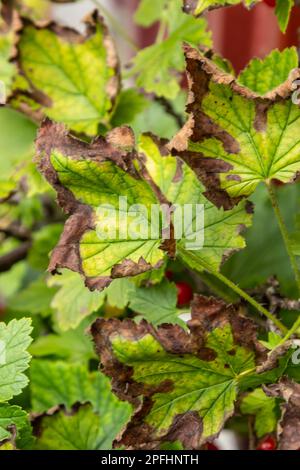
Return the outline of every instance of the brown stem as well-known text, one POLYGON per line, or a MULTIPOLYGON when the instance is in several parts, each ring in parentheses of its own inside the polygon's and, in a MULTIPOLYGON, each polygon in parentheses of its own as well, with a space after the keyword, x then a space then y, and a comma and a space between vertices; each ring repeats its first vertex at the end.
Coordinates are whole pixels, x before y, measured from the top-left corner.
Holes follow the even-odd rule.
POLYGON ((180 114, 175 110, 171 102, 166 99, 167 98, 162 97, 154 96, 154 101, 155 101, 161 105, 169 115, 171 115, 175 120, 179 128, 180 128, 184 126, 184 120, 180 114))
POLYGON ((31 246, 31 241, 25 241, 25 242, 21 244, 16 248, 10 252, 0 257, 0 272, 5 272, 10 270, 13 265, 22 260, 26 258, 29 250, 31 246))

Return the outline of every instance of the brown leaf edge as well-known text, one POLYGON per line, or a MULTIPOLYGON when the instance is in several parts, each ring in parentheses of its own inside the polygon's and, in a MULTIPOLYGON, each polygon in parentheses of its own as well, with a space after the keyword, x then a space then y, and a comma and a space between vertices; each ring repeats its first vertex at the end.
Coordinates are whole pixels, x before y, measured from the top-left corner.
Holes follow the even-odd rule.
POLYGON ((189 116, 188 120, 184 126, 171 141, 168 146, 174 155, 178 155, 189 164, 206 187, 206 197, 219 207, 231 208, 239 202, 242 198, 231 198, 220 186, 219 174, 231 170, 233 166, 219 159, 208 158, 197 152, 189 151, 188 146, 189 141, 200 142, 213 136, 221 142, 228 153, 239 153, 239 144, 234 138, 202 111, 202 103, 204 98, 209 91, 210 82, 226 85, 236 94, 254 102, 256 106, 256 115, 254 124, 258 132, 265 129, 268 108, 275 103, 285 101, 294 93, 293 82, 300 77, 300 69, 293 69, 286 81, 273 90, 262 96, 239 84, 234 76, 221 70, 209 59, 210 53, 203 54, 198 50, 188 45, 184 45, 189 88, 188 102, 186 110, 189 116))
POLYGON ((282 415, 278 425, 277 431, 279 440, 278 447, 279 450, 300 450, 300 384, 296 383, 288 378, 284 377, 277 384, 264 387, 265 393, 269 396, 282 398, 285 402, 282 406, 282 415))
MULTIPOLYGON (((183 0, 183 10, 185 13, 194 15, 196 9, 199 2, 199 0, 183 0)), ((204 10, 199 16, 200 16, 209 11, 221 8, 228 7, 232 6, 232 4, 227 4, 221 5, 215 4, 213 0, 211 5, 204 10)), ((253 5, 258 2, 261 0, 253 0, 253 5)), ((245 4, 242 0, 239 2, 245 4)))
POLYGON ((57 193, 58 203, 66 213, 70 215, 65 224, 63 232, 59 241, 52 253, 48 270, 53 274, 57 273, 59 268, 66 268, 79 273, 85 278, 85 284, 92 290, 97 289, 101 290, 109 285, 114 278, 140 274, 154 268, 159 268, 161 263, 154 266, 150 265, 141 257, 137 264, 128 259, 113 267, 109 277, 86 277, 83 271, 79 250, 80 240, 85 232, 95 228, 92 210, 88 205, 81 203, 74 197, 73 193, 61 184, 50 160, 51 152, 55 149, 59 151, 64 155, 75 160, 79 158, 88 158, 100 163, 107 160, 111 161, 133 177, 139 179, 140 177, 135 168, 133 161, 136 156, 134 148, 134 135, 131 129, 126 126, 114 129, 104 137, 99 136, 90 144, 78 139, 70 134, 65 126, 46 119, 40 128, 36 142, 36 160, 38 168, 57 193))
MULTIPOLYGON (((163 324, 156 328, 144 319, 138 324, 131 320, 103 319, 99 318, 92 324, 91 333, 101 361, 101 370, 111 378, 113 392, 122 400, 128 401, 134 406, 135 411, 125 430, 119 435, 115 442, 116 447, 122 445, 129 449, 157 449, 164 442, 180 440, 186 449, 197 449, 204 443, 201 439, 202 429, 202 420, 197 411, 191 411, 175 416, 172 424, 164 436, 157 436, 155 428, 146 423, 146 418, 153 405, 152 397, 157 393, 168 393, 174 386, 171 380, 165 380, 153 386, 136 382, 133 378, 133 368, 119 362, 113 354, 112 345, 112 339, 117 335, 131 341, 137 341, 149 334, 154 337, 168 353, 176 355, 179 361, 182 355, 191 354, 208 361, 215 359, 215 352, 205 347, 207 333, 216 328, 230 324, 236 344, 240 345, 254 352, 259 362, 266 358, 266 351, 256 339, 256 327, 253 321, 239 314, 237 306, 227 305, 222 301, 196 294, 192 303, 192 320, 188 322, 189 332, 182 329, 179 325, 163 324)), ((207 440, 212 440, 217 436, 212 436, 207 440)), ((226 415, 224 422, 230 417, 226 415)))
POLYGON ((24 30, 28 27, 32 27, 38 30, 47 30, 52 32, 65 41, 76 44, 82 44, 91 38, 96 32, 97 25, 100 24, 103 31, 103 40, 107 53, 107 66, 115 71, 107 84, 106 92, 111 101, 111 111, 113 110, 116 100, 121 88, 120 65, 115 45, 103 18, 99 13, 98 10, 94 10, 91 14, 85 17, 83 21, 86 29, 84 35, 74 29, 67 27, 63 27, 52 21, 48 22, 34 22, 27 18, 23 17, 20 18, 21 25, 18 29, 15 52, 11 60, 16 64, 19 74, 25 78, 29 86, 29 90, 15 89, 10 98, 10 103, 36 122, 41 123, 44 117, 41 107, 51 107, 52 103, 50 98, 40 90, 36 88, 27 76, 22 67, 20 57, 20 42, 24 30), (27 100, 33 99, 41 108, 36 109, 32 109, 27 100))

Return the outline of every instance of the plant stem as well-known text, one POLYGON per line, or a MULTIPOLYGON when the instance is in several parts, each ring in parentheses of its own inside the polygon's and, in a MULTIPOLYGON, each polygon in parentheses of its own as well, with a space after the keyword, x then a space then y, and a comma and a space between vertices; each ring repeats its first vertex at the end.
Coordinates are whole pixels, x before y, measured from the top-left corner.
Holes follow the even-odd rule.
POLYGON ((155 40, 155 44, 157 44, 161 43, 164 39, 165 34, 167 29, 167 27, 164 21, 160 21, 158 30, 157 35, 155 40))
POLYGON ((295 322, 291 328, 289 329, 284 337, 276 347, 275 349, 279 346, 280 346, 286 342, 297 330, 300 326, 300 314, 298 318, 295 322))
POLYGON ((291 245, 289 234, 282 215, 279 207, 275 192, 274 191, 271 184, 267 185, 269 195, 272 205, 281 233, 288 255, 290 259, 291 266, 294 272, 295 277, 297 284, 299 292, 300 292, 300 275, 299 271, 293 251, 291 245))
POLYGON ((125 39, 127 43, 131 46, 133 50, 137 51, 140 49, 139 48, 132 38, 130 37, 126 31, 115 18, 110 12, 107 8, 102 5, 99 0, 92 0, 93 3, 101 10, 110 22, 118 34, 125 39))
POLYGON ((275 324, 283 333, 287 333, 287 329, 282 323, 282 322, 247 293, 225 276, 222 273, 211 270, 210 272, 217 278, 229 287, 234 291, 241 297, 243 298, 257 310, 275 324))

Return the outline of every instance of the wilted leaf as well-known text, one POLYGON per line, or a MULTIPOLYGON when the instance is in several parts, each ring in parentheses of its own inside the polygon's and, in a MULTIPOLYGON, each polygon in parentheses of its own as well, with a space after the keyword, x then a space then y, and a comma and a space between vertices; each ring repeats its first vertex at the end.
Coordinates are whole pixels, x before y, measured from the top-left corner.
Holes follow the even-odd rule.
MULTIPOLYGON (((66 267, 85 276, 87 287, 100 289, 107 286, 113 278, 133 276, 161 266, 166 258, 165 250, 173 257, 176 252, 181 259, 189 264, 197 263, 199 269, 218 269, 225 253, 244 247, 244 240, 239 234, 242 227, 250 224, 251 220, 247 204, 242 203, 229 211, 218 209, 204 197, 204 189, 191 169, 178 159, 170 156, 162 156, 159 146, 154 139, 148 136, 142 137, 137 154, 133 149, 133 139, 131 131, 126 127, 116 129, 107 136, 107 140, 100 138, 90 145, 75 139, 68 135, 63 127, 47 122, 41 128, 37 144, 39 168, 58 193, 58 200, 66 212, 71 213, 57 247, 53 250, 49 270, 54 273, 59 267, 66 267), (163 235, 170 227, 170 221, 163 217, 162 204, 176 204, 182 207, 186 204, 203 204, 205 215, 204 229, 205 239, 203 248, 195 249, 191 254, 189 243, 196 244, 199 228, 193 233, 193 222, 188 226, 182 238, 175 242, 170 234, 163 235), (99 208, 109 208, 108 217, 99 212, 99 208), (151 215, 153 206, 158 209, 158 219, 151 215), (124 207, 120 206, 120 197, 127 198, 124 207), (124 212, 127 220, 124 226, 124 212), (162 245, 165 239, 168 246, 162 245)), ((197 217, 194 210, 193 220, 197 217)))
POLYGON ((262 0, 183 0, 184 6, 184 11, 187 13, 191 13, 197 16, 203 13, 204 11, 221 7, 225 6, 236 5, 242 3, 248 8, 253 5, 261 1, 262 0))
POLYGON ((249 196, 261 181, 270 184, 273 178, 285 183, 292 181, 300 167, 300 160, 299 156, 300 142, 298 138, 300 122, 300 108, 292 103, 293 83, 300 75, 300 69, 292 70, 286 82, 262 96, 239 84, 232 75, 224 73, 212 62, 194 49, 186 46, 186 54, 191 94, 188 107, 189 119, 185 126, 174 139, 172 145, 178 150, 182 151, 181 155, 196 171, 213 193, 219 190, 225 190, 235 201, 242 196, 249 196))
POLYGON ((99 123, 108 124, 119 88, 118 63, 113 43, 101 18, 96 11, 86 22, 87 28, 85 37, 73 30, 64 28, 52 23, 44 27, 37 27, 28 20, 23 20, 24 24, 18 44, 18 64, 28 83, 26 90, 17 90, 12 100, 12 104, 35 118, 41 117, 43 114, 66 124, 75 131, 92 135, 97 134, 99 123))
POLYGON ((99 319, 92 325, 92 332, 97 349, 100 355, 104 372, 112 377, 113 389, 119 396, 135 404, 136 410, 119 443, 132 448, 154 448, 161 441, 181 441, 187 449, 196 449, 207 440, 211 440, 218 434, 227 418, 232 415, 240 381, 243 377, 252 373, 255 366, 255 355, 260 356, 263 352, 255 338, 255 328, 249 319, 239 316, 233 307, 226 307, 222 302, 198 296, 195 300, 192 312, 192 319, 189 323, 190 334, 181 329, 178 325, 165 325, 155 329, 145 321, 136 326, 132 321, 106 320, 99 319))
POLYGON ((0 344, 1 348, 0 359, 0 402, 4 402, 21 393, 22 389, 27 385, 28 379, 23 373, 28 367, 30 356, 27 349, 31 342, 30 332, 32 331, 30 319, 24 318, 23 319, 10 321, 7 325, 1 321, 0 326, 0 344))
POLYGON ((255 417, 255 431, 258 438, 259 438, 276 430, 277 423, 279 416, 279 412, 277 400, 273 398, 267 396, 262 389, 258 388, 248 394, 242 401, 240 407, 242 413, 256 416, 255 417))

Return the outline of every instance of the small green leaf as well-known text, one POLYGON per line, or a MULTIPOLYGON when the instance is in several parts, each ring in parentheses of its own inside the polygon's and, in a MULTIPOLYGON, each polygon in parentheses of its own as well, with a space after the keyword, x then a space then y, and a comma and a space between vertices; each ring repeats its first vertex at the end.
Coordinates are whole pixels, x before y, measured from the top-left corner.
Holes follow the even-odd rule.
POLYGON ((139 114, 140 114, 149 106, 149 102, 143 95, 133 88, 129 88, 129 89, 122 91, 119 96, 114 113, 111 119, 111 124, 114 128, 120 126, 124 124, 131 125, 131 124, 139 114))
POLYGON ((51 302, 53 297, 56 293, 58 289, 48 287, 44 277, 32 282, 22 290, 17 293, 9 300, 8 304, 8 308, 13 312, 23 312, 34 315, 39 314, 43 316, 49 316, 52 311, 51 306, 51 302))
POLYGON ((62 331, 75 328, 80 324, 83 319, 99 309, 103 305, 105 297, 104 293, 95 292, 91 292, 86 288, 82 279, 79 274, 69 271, 65 271, 62 273, 52 278, 50 278, 48 282, 50 286, 58 286, 59 290, 53 297, 51 304, 52 309, 55 311, 54 317, 58 327, 62 331))
POLYGON ((107 124, 111 116, 114 101, 119 90, 118 63, 112 41, 105 26, 96 12, 86 20, 88 34, 84 37, 73 30, 60 27, 54 24, 44 27, 38 27, 28 21, 25 22, 18 44, 18 53, 19 65, 28 83, 25 95, 20 91, 12 104, 34 115, 43 113, 47 116, 57 121, 66 123, 74 131, 93 135, 97 134, 99 124, 107 124), (28 102, 28 94, 32 92, 33 103, 28 102), (26 107, 22 106, 22 101, 25 97, 27 102, 26 107), (30 109, 30 104, 33 104, 36 109, 30 109))
POLYGON ((207 30, 207 23, 205 19, 197 19, 183 15, 181 9, 181 0, 172 0, 174 1, 166 4, 166 8, 169 8, 166 18, 169 33, 168 37, 161 42, 148 47, 138 53, 135 58, 133 63, 132 74, 137 74, 137 85, 143 88, 150 93, 154 92, 158 96, 162 96, 169 99, 175 99, 180 90, 179 81, 176 73, 184 71, 184 58, 182 52, 182 42, 190 43, 196 46, 200 44, 204 46, 211 47, 212 43, 210 34, 207 30))
POLYGON ((14 395, 19 395, 24 387, 28 384, 28 379, 23 372, 28 368, 30 358, 30 354, 26 351, 31 342, 30 334, 32 330, 30 319, 24 318, 23 319, 10 321, 7 325, 1 321, 0 326, 0 341, 1 347, 0 370, 0 402, 4 402, 11 399, 14 395))
POLYGON ((280 28, 280 30, 284 33, 286 31, 290 17, 291 12, 294 5, 294 0, 276 0, 276 4, 275 13, 277 17, 280 28))
POLYGON ((4 403, 0 405, 0 446, 2 441, 10 438, 11 434, 10 430, 12 425, 16 427, 16 444, 18 449, 28 448, 29 445, 32 445, 31 428, 28 417, 28 414, 18 406, 17 406, 4 403))
POLYGON ((165 7, 169 0, 141 0, 138 7, 137 11, 135 13, 134 18, 136 23, 142 26, 147 27, 160 19, 163 11, 165 7))
POLYGON ((242 401, 240 408, 243 414, 255 415, 255 429, 257 437, 259 438, 269 433, 272 433, 276 429, 277 423, 279 416, 279 409, 278 404, 275 398, 271 398, 266 395, 263 390, 259 388, 249 393, 242 401))

